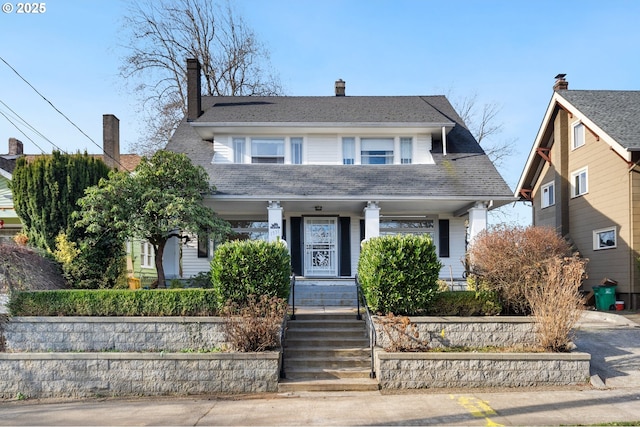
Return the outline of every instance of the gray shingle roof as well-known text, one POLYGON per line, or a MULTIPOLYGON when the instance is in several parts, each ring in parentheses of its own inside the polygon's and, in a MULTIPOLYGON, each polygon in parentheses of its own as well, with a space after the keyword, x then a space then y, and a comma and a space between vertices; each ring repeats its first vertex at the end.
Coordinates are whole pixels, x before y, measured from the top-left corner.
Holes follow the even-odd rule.
POLYGON ((335 122, 344 126, 361 123, 454 123, 454 127, 447 135, 447 155, 443 156, 441 148, 431 151, 436 164, 416 165, 318 165, 212 164, 213 148, 211 143, 203 140, 186 119, 178 127, 167 146, 167 150, 184 153, 196 164, 205 168, 216 186, 219 195, 242 196, 325 196, 329 197, 372 196, 387 196, 437 198, 459 198, 467 200, 512 199, 514 194, 444 96, 421 96, 417 97, 203 97, 202 104, 205 113, 196 122, 209 123, 307 123, 335 122))
POLYGON ((236 122, 241 123, 263 122, 284 123, 432 123, 437 124, 457 122, 461 120, 444 96, 394 96, 296 97, 214 97, 206 96, 201 99, 204 112, 196 121, 210 123, 236 122))
POLYGON ((16 164, 15 159, 5 159, 4 157, 0 156, 0 169, 1 169, 11 174, 12 174, 16 164))
POLYGON ((629 150, 640 150, 640 91, 579 90, 563 90, 558 93, 613 138, 623 147, 629 150))

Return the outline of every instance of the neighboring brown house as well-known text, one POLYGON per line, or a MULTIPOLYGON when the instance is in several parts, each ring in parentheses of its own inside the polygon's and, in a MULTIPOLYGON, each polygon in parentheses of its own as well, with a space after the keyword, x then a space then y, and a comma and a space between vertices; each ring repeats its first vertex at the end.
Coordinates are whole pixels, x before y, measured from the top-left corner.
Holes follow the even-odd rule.
POLYGON ((554 92, 517 187, 516 194, 533 204, 533 224, 537 226, 551 226, 568 239, 588 261, 588 279, 584 282, 587 290, 598 285, 606 278, 618 281, 616 299, 624 301, 626 307, 637 308, 640 292, 639 258, 640 250, 640 91, 570 90, 564 74, 557 76, 554 92))

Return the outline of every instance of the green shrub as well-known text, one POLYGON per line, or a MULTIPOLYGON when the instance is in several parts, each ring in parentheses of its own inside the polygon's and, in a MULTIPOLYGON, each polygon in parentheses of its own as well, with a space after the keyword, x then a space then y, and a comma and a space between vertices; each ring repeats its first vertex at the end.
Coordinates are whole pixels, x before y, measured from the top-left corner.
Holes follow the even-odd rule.
POLYGON ((211 269, 213 288, 217 295, 220 307, 230 301, 239 304, 247 303, 249 295, 277 297, 288 300, 290 285, 290 256, 285 245, 278 242, 250 241, 231 241, 223 244, 218 247, 211 262, 211 269))
POLYGON ((435 294, 429 303, 426 314, 432 316, 492 316, 500 314, 502 308, 497 293, 493 292, 459 291, 443 291, 435 294))
POLYGON ((218 314, 216 294, 212 290, 198 289, 176 289, 174 290, 135 291, 125 290, 71 290, 27 292, 15 292, 11 294, 8 306, 11 316, 209 316, 218 314))
POLYGON ((367 241, 363 244, 358 265, 358 277, 371 310, 385 314, 390 313, 401 315, 414 315, 423 313, 428 303, 439 287, 437 281, 442 264, 438 260, 433 242, 428 235, 395 235, 375 238, 367 241))

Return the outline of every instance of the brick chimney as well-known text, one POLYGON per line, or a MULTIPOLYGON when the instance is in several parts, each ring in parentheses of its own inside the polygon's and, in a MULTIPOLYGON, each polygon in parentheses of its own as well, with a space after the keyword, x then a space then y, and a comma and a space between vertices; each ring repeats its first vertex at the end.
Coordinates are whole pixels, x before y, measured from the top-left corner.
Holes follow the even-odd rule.
POLYGON ((107 166, 111 169, 115 168, 120 170, 120 159, 119 136, 119 119, 115 116, 111 114, 105 114, 103 117, 103 159, 107 166))
POLYGON ((197 59, 187 59, 187 121, 192 121, 197 119, 202 114, 201 105, 201 67, 197 59))
POLYGON ((554 91, 563 90, 568 90, 568 83, 565 78, 566 74, 558 74, 555 78, 556 80, 554 85, 553 88, 554 91))
POLYGON ((340 79, 335 82, 335 96, 345 96, 346 82, 341 79, 340 79))
POLYGON ((23 143, 17 139, 15 138, 9 138, 9 150, 8 155, 22 155, 24 154, 23 149, 23 143))

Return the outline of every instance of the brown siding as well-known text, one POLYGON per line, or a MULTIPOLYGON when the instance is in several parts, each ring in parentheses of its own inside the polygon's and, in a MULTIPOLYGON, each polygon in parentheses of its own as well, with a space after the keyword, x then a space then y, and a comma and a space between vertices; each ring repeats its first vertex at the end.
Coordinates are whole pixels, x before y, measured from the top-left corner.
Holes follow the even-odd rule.
POLYGON ((587 182, 588 194, 569 199, 569 213, 570 235, 581 254, 589 259, 588 270, 589 277, 586 283, 587 288, 599 284, 605 276, 619 282, 617 292, 628 292, 631 277, 629 253, 631 237, 629 229, 630 208, 629 199, 629 176, 626 162, 611 150, 608 144, 596 138, 591 132, 586 130, 586 144, 574 150, 570 149, 568 157, 568 180, 571 173, 587 166, 587 182), (617 226, 617 249, 593 250, 593 230, 617 226))

